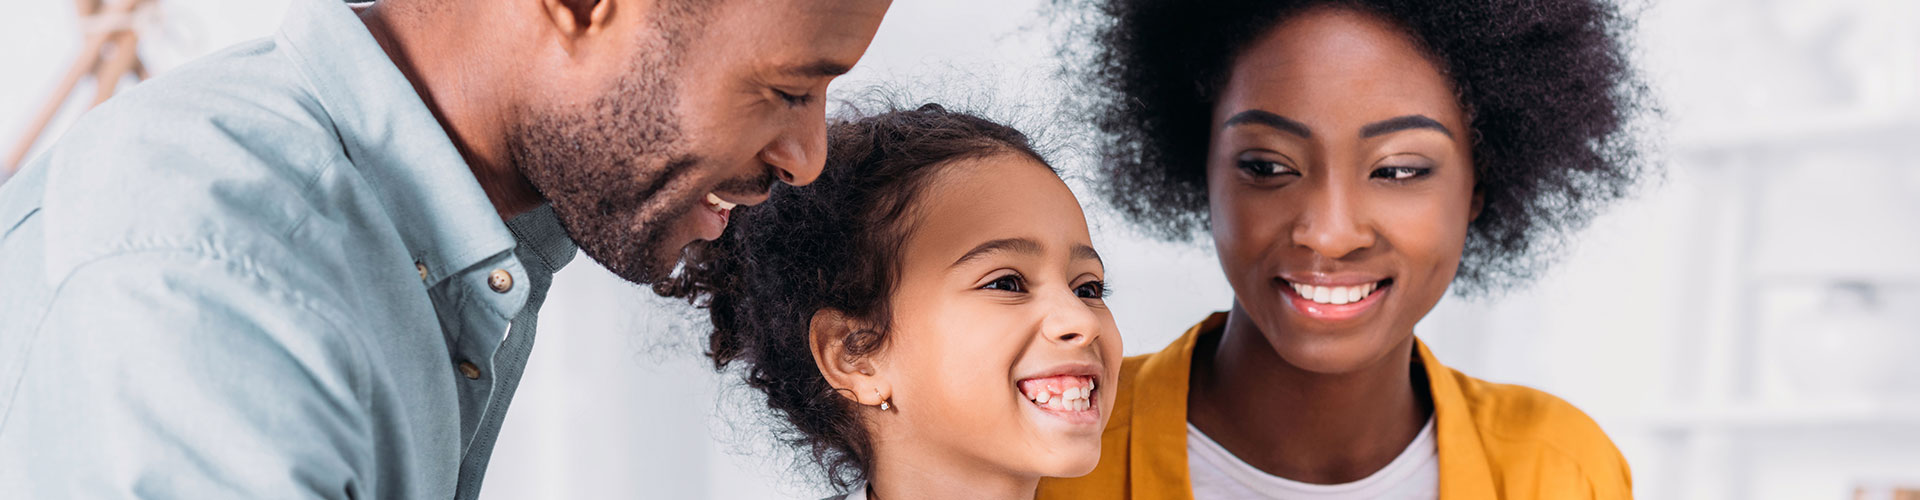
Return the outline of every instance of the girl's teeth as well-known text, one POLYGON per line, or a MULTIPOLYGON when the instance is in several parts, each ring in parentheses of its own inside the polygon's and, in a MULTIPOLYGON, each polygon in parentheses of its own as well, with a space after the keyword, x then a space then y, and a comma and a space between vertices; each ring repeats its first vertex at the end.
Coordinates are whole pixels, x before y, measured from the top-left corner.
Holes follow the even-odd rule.
POLYGON ((1021 387, 1027 398, 1044 409, 1058 411, 1077 411, 1089 409, 1091 405, 1090 399, 1094 386, 1093 377, 1073 377, 1072 380, 1062 381, 1023 381, 1021 387), (1069 385, 1065 389, 1061 389, 1060 385, 1069 385), (1084 386, 1075 382, 1085 382, 1084 386))
POLYGON ((1295 283, 1289 283, 1300 296, 1314 302, 1324 304, 1341 305, 1360 301, 1379 287, 1377 282, 1357 286, 1339 287, 1328 287, 1307 285, 1295 283))

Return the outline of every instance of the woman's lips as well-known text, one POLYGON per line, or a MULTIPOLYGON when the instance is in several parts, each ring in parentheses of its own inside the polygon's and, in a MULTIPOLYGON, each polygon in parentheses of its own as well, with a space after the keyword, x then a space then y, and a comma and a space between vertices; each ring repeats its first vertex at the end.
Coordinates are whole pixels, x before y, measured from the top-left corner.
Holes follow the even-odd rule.
POLYGON ((1282 280, 1280 289, 1291 307, 1305 316, 1322 321, 1342 321, 1352 319, 1368 311, 1392 290, 1393 279, 1343 286, 1319 286, 1282 280))
POLYGON ((1025 400, 1042 413, 1077 424, 1097 424, 1099 420, 1097 377, 1090 375, 1054 375, 1019 380, 1016 385, 1025 400))

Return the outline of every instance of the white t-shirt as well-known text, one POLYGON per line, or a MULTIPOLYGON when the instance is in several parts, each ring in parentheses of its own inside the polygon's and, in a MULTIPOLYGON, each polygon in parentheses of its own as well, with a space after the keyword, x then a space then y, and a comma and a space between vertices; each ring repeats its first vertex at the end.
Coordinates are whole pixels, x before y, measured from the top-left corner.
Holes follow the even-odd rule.
POLYGON ((1402 453, 1384 468, 1363 479, 1349 483, 1328 485, 1304 483, 1268 474, 1240 460, 1189 423, 1187 450, 1194 500, 1339 500, 1362 499, 1437 499, 1439 473, 1434 424, 1431 416, 1421 431, 1402 453))

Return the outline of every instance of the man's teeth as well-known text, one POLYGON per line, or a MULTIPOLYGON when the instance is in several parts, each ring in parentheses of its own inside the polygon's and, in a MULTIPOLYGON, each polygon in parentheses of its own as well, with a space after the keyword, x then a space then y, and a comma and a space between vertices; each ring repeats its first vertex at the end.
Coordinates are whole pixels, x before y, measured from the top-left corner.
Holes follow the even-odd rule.
POLYGON ((1359 301, 1378 288, 1379 282, 1375 282, 1357 286, 1333 287, 1315 286, 1289 282, 1300 296, 1317 303, 1339 305, 1359 301))
POLYGON ((1044 409, 1058 411, 1077 411, 1090 409, 1091 403, 1091 394, 1097 385, 1092 377, 1066 377, 1059 381, 1051 380, 1040 383, 1029 383, 1021 384, 1025 397, 1044 409))
POLYGON ((726 211, 735 208, 738 204, 730 203, 720 198, 716 194, 709 193, 706 198, 706 201, 710 208, 714 209, 716 211, 726 211))

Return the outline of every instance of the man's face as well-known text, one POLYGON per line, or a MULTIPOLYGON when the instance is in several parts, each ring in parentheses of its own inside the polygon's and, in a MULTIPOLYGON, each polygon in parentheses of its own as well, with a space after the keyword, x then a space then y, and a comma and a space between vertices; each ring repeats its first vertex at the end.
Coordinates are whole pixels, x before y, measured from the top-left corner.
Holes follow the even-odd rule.
MULTIPOLYGON (((554 208, 565 229, 589 257, 629 281, 649 284, 670 274, 687 244, 719 238, 734 205, 760 203, 774 182, 804 185, 819 176, 825 153, 824 95, 829 81, 852 66, 864 52, 876 32, 890 0, 735 0, 703 4, 703 0, 666 0, 641 16, 613 17, 603 36, 626 42, 573 45, 558 74, 534 93, 507 137, 514 165, 554 208)), ((636 1, 604 0, 617 9, 636 1)))

